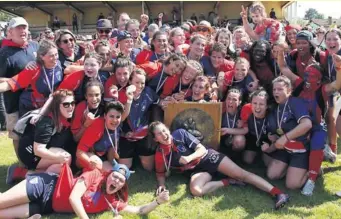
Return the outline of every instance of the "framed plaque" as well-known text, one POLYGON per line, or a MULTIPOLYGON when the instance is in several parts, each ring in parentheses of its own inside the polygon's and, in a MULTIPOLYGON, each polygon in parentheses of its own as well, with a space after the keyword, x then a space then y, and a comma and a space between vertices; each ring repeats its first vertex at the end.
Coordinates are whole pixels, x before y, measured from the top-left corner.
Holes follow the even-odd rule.
POLYGON ((170 128, 171 132, 177 129, 181 128, 185 129, 198 139, 204 146, 213 148, 218 151, 220 142, 220 134, 222 111, 222 103, 205 103, 185 102, 183 103, 179 103, 169 104, 165 109, 164 121, 166 125, 170 128))

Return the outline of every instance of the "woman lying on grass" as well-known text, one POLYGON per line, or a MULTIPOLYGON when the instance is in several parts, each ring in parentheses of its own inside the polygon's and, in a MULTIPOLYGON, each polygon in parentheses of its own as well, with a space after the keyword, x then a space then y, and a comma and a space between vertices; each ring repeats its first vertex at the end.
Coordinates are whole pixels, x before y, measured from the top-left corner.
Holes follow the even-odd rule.
POLYGON ((171 170, 175 170, 180 172, 189 171, 189 170, 193 172, 190 180, 190 191, 195 196, 201 196, 214 191, 219 188, 237 182, 227 177, 231 177, 238 180, 251 184, 264 191, 269 193, 276 198, 275 205, 275 209, 278 209, 284 206, 289 200, 289 196, 270 184, 262 178, 252 173, 245 171, 224 155, 212 149, 207 149, 190 133, 183 129, 178 129, 170 133, 170 130, 162 123, 157 121, 150 124, 149 131, 157 143, 159 143, 155 156, 155 162, 156 174, 159 187, 156 192, 157 196, 165 190, 165 184, 166 176, 169 176, 171 170), (213 181, 212 178, 218 173, 224 174, 226 178, 218 181, 213 181))
POLYGON ((32 216, 32 218, 39 218, 39 214, 46 214, 54 212, 59 212, 68 213, 75 212, 80 219, 89 219, 88 213, 99 213, 111 209, 115 215, 115 219, 121 217, 117 214, 121 211, 138 214, 146 214, 154 210, 157 206, 166 202, 169 200, 169 191, 160 192, 154 201, 142 206, 134 206, 128 205, 128 193, 127 180, 130 175, 130 171, 126 166, 113 161, 113 165, 112 172, 108 173, 101 172, 97 169, 84 173, 76 179, 73 178, 71 170, 68 165, 64 165, 59 177, 52 173, 40 173, 28 175, 26 179, 4 193, 0 193, 0 219, 26 218, 32 216))

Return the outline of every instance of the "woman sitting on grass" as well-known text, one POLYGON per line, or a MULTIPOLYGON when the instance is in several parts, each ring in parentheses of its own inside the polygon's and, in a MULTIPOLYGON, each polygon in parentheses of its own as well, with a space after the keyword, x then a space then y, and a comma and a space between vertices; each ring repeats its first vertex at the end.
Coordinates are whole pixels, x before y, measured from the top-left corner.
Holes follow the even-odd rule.
POLYGON ((236 183, 235 180, 227 179, 228 176, 251 184, 262 190, 267 192, 276 197, 275 205, 275 209, 278 209, 285 205, 289 200, 289 196, 260 177, 252 173, 245 171, 224 155, 212 149, 207 149, 190 133, 183 129, 178 129, 171 133, 169 129, 162 123, 157 121, 150 124, 149 128, 149 132, 157 143, 159 144, 155 155, 155 165, 158 184, 157 194, 165 190, 166 186, 165 185, 166 177, 170 176, 170 171, 173 170, 181 172, 188 171, 192 171, 190 182, 190 191, 195 196, 202 196, 214 191, 219 188, 232 184, 232 182, 236 183), (218 181, 212 181, 212 177, 219 172, 227 177, 226 178, 218 181))
POLYGON ((127 181, 130 175, 129 169, 125 166, 114 161, 112 169, 109 173, 102 172, 97 169, 84 173, 76 179, 73 178, 71 170, 68 165, 64 165, 59 178, 56 174, 50 173, 39 173, 30 175, 24 180, 4 193, 0 193, 0 219, 21 218, 26 218, 32 216, 32 218, 39 218, 40 214, 48 214, 53 212, 68 213, 75 212, 80 219, 89 219, 88 213, 99 213, 111 209, 115 215, 115 219, 121 217, 117 214, 121 211, 137 214, 147 214, 153 210, 159 205, 169 201, 169 192, 165 190, 159 194, 155 200, 143 206, 134 206, 128 205, 128 190, 127 181))

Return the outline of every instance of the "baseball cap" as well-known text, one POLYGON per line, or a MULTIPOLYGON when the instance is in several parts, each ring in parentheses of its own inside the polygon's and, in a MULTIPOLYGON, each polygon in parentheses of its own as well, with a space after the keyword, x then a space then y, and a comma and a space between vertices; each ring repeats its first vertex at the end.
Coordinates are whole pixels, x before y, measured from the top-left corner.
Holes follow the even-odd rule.
POLYGON ((112 24, 110 20, 106 19, 99 19, 97 22, 96 28, 99 29, 112 29, 112 24))
POLYGON ((129 32, 125 31, 120 31, 117 37, 117 41, 119 42, 126 39, 131 38, 132 38, 131 34, 129 32))
POLYGON ((15 17, 13 18, 9 21, 8 28, 14 28, 21 25, 29 26, 26 20, 22 17, 15 17))
POLYGON ((301 39, 309 41, 312 41, 313 40, 313 36, 312 33, 306 30, 304 30, 299 32, 298 32, 296 36, 296 39, 301 39))

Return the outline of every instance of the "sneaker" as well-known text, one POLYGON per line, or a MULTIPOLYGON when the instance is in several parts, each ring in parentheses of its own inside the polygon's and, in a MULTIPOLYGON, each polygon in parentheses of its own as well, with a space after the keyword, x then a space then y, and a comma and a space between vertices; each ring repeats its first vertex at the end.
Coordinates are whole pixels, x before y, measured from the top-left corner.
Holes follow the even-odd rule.
POLYGON ((286 150, 292 153, 305 153, 307 151, 303 143, 296 141, 289 141, 284 147, 286 150))
POLYGON ((332 151, 330 147, 328 146, 330 145, 325 145, 325 147, 323 151, 324 153, 324 160, 329 162, 334 163, 336 162, 336 159, 337 155, 333 152, 332 151))
POLYGON ((288 194, 285 194, 284 193, 276 195, 275 209, 277 210, 281 208, 287 203, 289 202, 290 198, 288 194))
POLYGON ((305 195, 306 196, 311 196, 313 195, 313 191, 315 186, 315 182, 313 180, 309 179, 308 179, 305 184, 301 192, 301 194, 305 195))
POLYGON ((27 171, 27 169, 17 166, 19 165, 14 164, 9 167, 8 167, 6 180, 6 184, 9 185, 13 184, 14 181, 25 179, 27 171))

